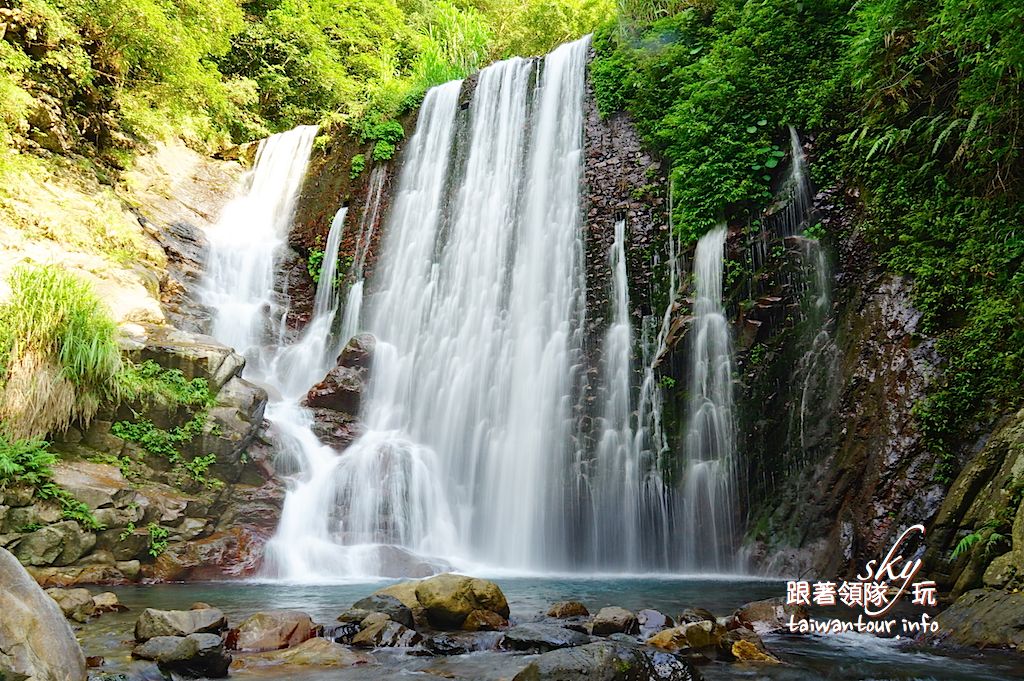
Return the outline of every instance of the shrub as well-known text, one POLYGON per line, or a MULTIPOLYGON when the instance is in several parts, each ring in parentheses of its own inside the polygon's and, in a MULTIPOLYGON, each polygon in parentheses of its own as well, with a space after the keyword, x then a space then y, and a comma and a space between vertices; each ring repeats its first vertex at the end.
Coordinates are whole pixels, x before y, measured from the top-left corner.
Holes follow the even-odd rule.
POLYGON ((0 307, 0 421, 7 436, 17 439, 40 438, 52 432, 65 430, 75 420, 87 424, 102 401, 120 398, 119 376, 122 366, 115 324, 89 285, 56 266, 22 266, 15 269, 8 280, 11 290, 9 301, 0 307))

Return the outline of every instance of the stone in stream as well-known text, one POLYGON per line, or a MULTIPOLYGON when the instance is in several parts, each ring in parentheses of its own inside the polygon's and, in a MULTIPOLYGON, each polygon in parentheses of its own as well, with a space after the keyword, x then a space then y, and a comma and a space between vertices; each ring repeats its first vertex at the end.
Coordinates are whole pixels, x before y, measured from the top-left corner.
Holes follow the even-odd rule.
POLYGON ((183 676, 195 678, 222 678, 227 676, 232 657, 226 652, 221 638, 218 634, 201 633, 185 636, 159 636, 151 638, 135 648, 131 655, 136 658, 155 661, 161 670, 183 676))
MULTIPOLYGON (((235 641, 236 648, 241 651, 258 652, 277 650, 297 645, 312 638, 316 633, 316 628, 309 616, 304 612, 285 610, 276 610, 252 614, 239 624, 235 641)), ((194 612, 207 612, 202 610, 194 612)))
POLYGON ((806 610, 803 606, 786 604, 782 598, 772 598, 746 604, 740 607, 734 614, 735 619, 743 626, 761 635, 783 629, 791 616, 797 620, 806 619, 808 615, 806 610))
POLYGON ((507 601, 500 588, 492 581, 446 573, 422 580, 416 585, 416 597, 425 610, 430 624, 441 629, 459 629, 473 610, 483 610, 493 612, 507 619, 510 613, 507 601))
POLYGON ((144 642, 155 637, 163 637, 172 636, 182 637, 197 633, 219 633, 227 628, 227 619, 221 611, 213 608, 199 610, 179 611, 165 611, 147 608, 138 619, 135 626, 135 641, 144 642))
POLYGON ((0 678, 15 679, 32 679, 36 681, 86 681, 85 658, 72 630, 57 603, 42 590, 13 555, 4 549, 0 548, 0 642, 0 678))
POLYGON ((593 635, 598 636, 605 636, 615 633, 637 634, 639 630, 637 618, 632 612, 618 607, 606 607, 601 609, 595 617, 593 623, 593 635))
POLYGON ((678 624, 702 622, 706 620, 715 621, 716 619, 713 613, 703 608, 687 608, 678 616, 678 624))
POLYGON ((674 626, 672 618, 658 611, 650 609, 639 610, 636 615, 640 633, 647 636, 660 630, 674 626))
POLYGON ((82 623, 87 622, 96 612, 96 606, 92 596, 88 590, 83 588, 66 589, 56 588, 46 589, 46 594, 52 598, 60 608, 66 618, 82 623))
POLYGON ((422 636, 413 630, 391 620, 383 613, 373 613, 361 622, 361 629, 358 634, 352 637, 351 644, 357 647, 411 647, 422 641, 422 636))
POLYGON ((467 654, 473 652, 489 650, 498 650, 503 637, 500 633, 486 632, 460 632, 452 633, 442 632, 423 640, 423 648, 435 656, 449 656, 467 654))
POLYGON ((238 656, 232 664, 232 668, 254 668, 281 664, 303 666, 316 666, 337 668, 372 665, 376 664, 376 660, 368 654, 323 638, 313 638, 294 647, 281 650, 238 656))
POLYGON ((947 609, 937 616, 939 632, 934 639, 958 645, 985 648, 1013 648, 1024 651, 1024 594, 991 589, 975 589, 962 595, 947 609))
POLYGON ((93 597, 93 602, 97 613, 123 612, 129 609, 121 603, 116 594, 112 592, 104 592, 93 597))
POLYGON ((588 635, 554 624, 530 623, 517 625, 506 631, 503 645, 511 650, 542 652, 563 648, 578 646, 589 643, 591 639, 588 635))
POLYGON ((515 676, 513 681, 699 681, 701 677, 691 664, 671 654, 655 651, 638 646, 609 641, 601 641, 577 647, 556 650, 540 655, 515 676))
POLYGON ((480 631, 496 631, 504 628, 508 626, 508 622, 505 618, 498 614, 487 610, 473 610, 467 617, 462 626, 462 630, 471 632, 480 631))
POLYGON ((583 604, 577 601, 564 601, 555 603, 551 606, 547 613, 548 617, 559 619, 563 619, 575 617, 585 617, 590 615, 589 611, 583 604))
POLYGON ((392 620, 410 628, 414 627, 414 621, 411 609, 394 596, 375 593, 354 603, 351 609, 369 612, 377 612, 385 614, 392 620))
POLYGON ((646 640, 647 645, 672 652, 688 649, 699 650, 716 647, 726 633, 725 629, 715 622, 705 620, 698 622, 688 623, 660 631, 646 640))

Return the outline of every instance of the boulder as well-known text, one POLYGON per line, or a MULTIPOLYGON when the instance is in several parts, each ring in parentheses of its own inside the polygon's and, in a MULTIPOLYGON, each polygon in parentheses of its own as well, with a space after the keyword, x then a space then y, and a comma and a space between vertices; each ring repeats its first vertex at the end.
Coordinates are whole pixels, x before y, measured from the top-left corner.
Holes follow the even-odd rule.
POLYGON ((136 647, 132 652, 132 656, 136 658, 155 661, 162 671, 192 678, 222 678, 227 677, 232 658, 225 650, 222 639, 218 634, 198 633, 185 636, 156 636, 136 647))
POLYGON ((370 370, 376 345, 376 339, 372 334, 363 332, 353 336, 346 345, 337 359, 336 364, 340 366, 370 370))
MULTIPOLYGON (((702 651, 713 655, 711 649, 722 649, 721 642, 727 633, 725 628, 716 622, 704 620, 688 623, 660 631, 646 640, 647 645, 671 652, 675 652, 683 650, 702 651)), ((756 634, 746 629, 739 630, 747 633, 756 640, 760 641, 756 634)), ((741 640, 742 636, 736 635, 732 640, 741 640)), ((729 646, 725 646, 724 653, 728 655, 729 646)))
POLYGON ((362 630, 351 639, 352 646, 361 647, 410 647, 420 642, 422 638, 417 632, 389 619, 382 613, 373 613, 361 623, 362 630))
POLYGON ((123 339, 122 343, 133 361, 140 363, 151 359, 165 368, 180 369, 187 380, 198 377, 208 380, 212 392, 217 392, 233 377, 240 376, 246 360, 232 349, 209 336, 184 331, 168 326, 146 325, 133 325, 137 335, 123 339))
MULTIPOLYGON (((276 610, 253 614, 240 623, 237 630, 236 648, 241 651, 262 652, 288 648, 308 640, 316 634, 316 628, 311 619, 306 613, 286 610, 276 610)), ((207 612, 206 609, 194 612, 207 612)))
POLYGON ((577 647, 556 650, 542 654, 514 677, 513 681, 699 681, 700 676, 689 663, 668 653, 653 651, 639 646, 607 641, 601 641, 577 647))
POLYGON ((423 640, 423 648, 432 654, 440 656, 449 656, 467 654, 473 652, 489 650, 497 650, 502 638, 501 634, 487 632, 477 633, 458 632, 454 633, 442 632, 423 640))
POLYGON ((92 596, 88 590, 83 588, 67 589, 51 588, 46 590, 46 594, 52 598, 59 606, 65 617, 80 623, 85 623, 97 610, 92 596))
POLYGON ((514 626, 506 631, 503 644, 507 648, 520 651, 543 652, 557 649, 584 645, 590 642, 591 638, 587 635, 555 624, 531 623, 514 626))
POLYGON ((716 619, 713 613, 703 608, 687 608, 679 615, 678 622, 679 624, 699 622, 708 620, 709 621, 715 621, 716 619))
POLYGON ((991 589, 976 589, 966 593, 959 598, 947 609, 938 615, 939 633, 934 637, 938 640, 963 646, 986 648, 1014 648, 1021 649, 1024 645, 1024 594, 991 589))
POLYGON ((24 565, 35 566, 66 566, 72 564, 93 549, 96 543, 96 535, 83 529, 77 522, 68 520, 44 527, 29 534, 14 544, 13 553, 24 565))
POLYGON ((105 592, 92 597, 93 602, 97 613, 123 612, 129 609, 120 603, 117 595, 112 592, 105 592))
POLYGON ((416 594, 417 581, 408 581, 390 585, 376 591, 372 595, 380 595, 391 596, 397 599, 404 605, 410 609, 417 627, 425 626, 427 624, 426 611, 417 599, 416 594))
POLYGON ((414 627, 414 618, 410 608, 394 596, 383 594, 374 594, 362 599, 353 604, 352 609, 386 614, 392 620, 410 628, 414 627))
POLYGON ((581 603, 577 601, 562 601, 554 604, 548 609, 547 616, 552 618, 563 619, 575 617, 586 617, 590 614, 587 608, 581 603))
POLYGON ((782 598, 772 598, 746 604, 736 611, 734 615, 737 621, 742 625, 762 635, 776 631, 782 630, 789 621, 791 616, 798 620, 806 619, 808 615, 806 609, 802 606, 786 604, 782 598))
POLYGON ((761 649, 751 642, 746 640, 738 640, 733 643, 731 647, 731 653, 733 658, 738 661, 745 662, 760 662, 774 664, 781 664, 781 660, 761 649))
POLYGON ((1024 550, 1013 550, 994 559, 986 569, 983 575, 983 582, 984 586, 997 589, 1006 589, 1019 586, 1021 579, 1024 575, 1024 550))
POLYGON ((619 607, 606 607, 601 609, 595 617, 593 623, 593 634, 597 636, 605 636, 616 633, 635 634, 639 633, 638 619, 634 613, 619 607))
POLYGON ((327 409, 352 415, 359 415, 364 385, 363 370, 350 367, 336 366, 328 371, 325 377, 311 388, 307 394, 306 403, 309 407, 327 409))
POLYGON ((296 646, 286 649, 236 657, 232 668, 248 668, 281 664, 299 666, 312 666, 338 668, 376 664, 376 660, 368 654, 323 638, 312 638, 296 646))
POLYGON ((134 632, 136 641, 143 642, 156 637, 183 637, 199 633, 219 633, 227 628, 227 619, 221 611, 213 608, 200 610, 178 611, 165 611, 147 608, 140 616, 136 623, 134 632))
POLYGON ((503 617, 493 612, 485 610, 473 610, 467 617, 462 626, 462 630, 471 632, 480 631, 496 631, 509 625, 507 620, 503 617))
POLYGON ((85 658, 71 628, 57 603, 42 590, 12 554, 0 547, 0 611, 3 615, 0 619, 0 678, 15 679, 32 679, 36 681, 85 681, 87 675, 85 658))
POLYGON ((637 612, 636 616, 638 625, 641 633, 647 636, 660 630, 674 626, 672 618, 658 611, 650 609, 645 609, 637 612))
POLYGON ((507 619, 510 613, 508 604, 500 588, 494 583, 487 580, 447 573, 426 579, 418 583, 416 589, 417 599, 426 611, 428 620, 433 626, 443 629, 459 629, 470 614, 476 610, 481 610, 493 612, 507 619))

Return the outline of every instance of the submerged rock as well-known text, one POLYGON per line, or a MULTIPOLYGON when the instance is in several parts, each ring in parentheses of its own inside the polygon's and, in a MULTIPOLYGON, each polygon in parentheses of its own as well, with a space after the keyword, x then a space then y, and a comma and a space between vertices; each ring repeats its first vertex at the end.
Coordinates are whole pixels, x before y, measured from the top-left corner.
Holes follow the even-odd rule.
POLYGON ((241 651, 259 652, 277 650, 294 646, 308 640, 314 636, 316 629, 309 615, 300 611, 276 610, 253 614, 241 622, 237 629, 236 648, 241 651))
POLYGON ((219 633, 227 628, 227 619, 221 611, 213 608, 199 610, 179 611, 165 611, 147 608, 138 619, 135 626, 135 639, 140 642, 144 642, 156 637, 182 637, 198 633, 219 633))
POLYGON ((507 619, 510 613, 507 601, 500 588, 493 582, 485 580, 447 573, 426 579, 418 583, 416 589, 417 599, 426 611, 429 622, 436 627, 455 629, 460 628, 470 614, 476 610, 481 610, 493 612, 507 619))
POLYGON ((513 681, 698 681, 701 677, 689 663, 672 655, 616 642, 602 641, 577 647, 557 650, 542 654, 514 677, 513 681))
POLYGON ((751 642, 746 640, 740 640, 733 643, 731 647, 731 652, 734 659, 738 661, 749 662, 761 662, 775 664, 781 664, 780 660, 772 655, 761 649, 751 642))
POLYGON ((36 681, 86 681, 85 658, 71 628, 58 605, 39 587, 12 554, 0 548, 0 652, 0 678, 15 679, 32 679, 36 681))
POLYGON ((548 617, 563 619, 575 617, 586 617, 590 614, 587 608, 581 603, 577 601, 564 601, 553 604, 547 613, 548 617))
POLYGON ((505 633, 503 645, 511 650, 541 652, 570 647, 585 645, 591 641, 590 636, 558 625, 538 623, 516 625, 505 633))
POLYGON ((449 656, 467 654, 473 652, 488 650, 497 650, 503 637, 500 633, 484 632, 461 632, 451 633, 443 632, 430 637, 423 641, 423 648, 432 654, 440 656, 449 656))
POLYGON ((184 636, 157 636, 136 647, 132 653, 135 658, 156 661, 161 670, 180 675, 196 678, 222 678, 227 676, 232 659, 225 651, 221 636, 214 634, 201 633, 184 636))
POLYGON ((237 657, 232 664, 232 668, 247 668, 282 664, 302 666, 317 666, 337 668, 376 664, 376 660, 368 654, 322 638, 313 638, 294 647, 281 650, 241 656, 237 657))

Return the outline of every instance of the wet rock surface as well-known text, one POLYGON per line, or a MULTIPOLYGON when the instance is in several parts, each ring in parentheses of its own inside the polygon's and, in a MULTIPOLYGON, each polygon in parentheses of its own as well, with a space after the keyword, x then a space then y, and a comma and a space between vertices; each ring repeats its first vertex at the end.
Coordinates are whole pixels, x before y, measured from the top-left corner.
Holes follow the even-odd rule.
POLYGON ((417 599, 423 607, 431 624, 442 629, 449 628, 458 630, 473 611, 480 610, 493 612, 506 619, 509 615, 509 607, 504 595, 495 583, 485 580, 447 573, 426 579, 418 583, 416 589, 417 599))
POLYGON ((134 658, 155 661, 161 670, 189 678, 222 678, 227 677, 232 658, 225 650, 220 635, 199 633, 185 636, 162 636, 154 637, 136 647, 132 652, 134 658))
POLYGON ((591 641, 591 636, 557 625, 538 623, 531 624, 521 624, 513 627, 505 632, 504 646, 511 650, 541 652, 587 644, 591 641))
POLYGON ((978 589, 967 592, 938 616, 939 633, 938 640, 956 645, 984 648, 1010 648, 1024 652, 1024 593, 990 589, 978 589))
POLYGON ((183 637, 198 633, 218 633, 227 629, 227 619, 220 610, 213 608, 183 611, 166 611, 149 608, 143 611, 135 625, 134 636, 136 641, 143 642, 156 637, 183 637))
POLYGON ((514 677, 514 681, 696 681, 702 677, 688 662, 669 654, 650 651, 641 647, 615 642, 602 641, 588 644, 582 646, 551 651, 540 656, 514 677))
POLYGON ((86 677, 85 658, 59 605, 39 587, 15 557, 7 551, 0 548, 0 652, 0 677, 12 679, 35 679, 39 681, 84 681, 86 677))

